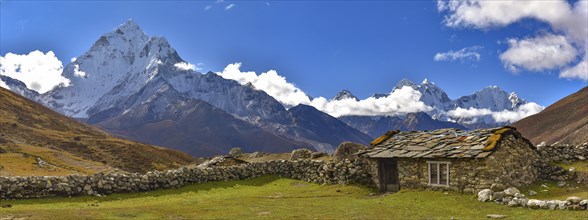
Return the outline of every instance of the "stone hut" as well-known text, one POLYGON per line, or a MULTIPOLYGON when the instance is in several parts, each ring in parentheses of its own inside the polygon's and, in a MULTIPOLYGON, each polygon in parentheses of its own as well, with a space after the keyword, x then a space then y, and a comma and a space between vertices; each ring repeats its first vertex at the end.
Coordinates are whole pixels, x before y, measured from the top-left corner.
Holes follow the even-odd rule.
POLYGON ((464 131, 456 129, 443 129, 431 131, 413 131, 407 132, 391 131, 372 141, 372 147, 358 154, 361 157, 366 158, 370 166, 373 180, 382 192, 387 191, 397 191, 401 188, 439 188, 457 191, 473 193, 480 189, 489 188, 494 184, 498 186, 513 186, 517 187, 529 184, 536 180, 538 173, 535 163, 539 158, 534 146, 511 126, 492 129, 482 129, 470 131, 464 131))

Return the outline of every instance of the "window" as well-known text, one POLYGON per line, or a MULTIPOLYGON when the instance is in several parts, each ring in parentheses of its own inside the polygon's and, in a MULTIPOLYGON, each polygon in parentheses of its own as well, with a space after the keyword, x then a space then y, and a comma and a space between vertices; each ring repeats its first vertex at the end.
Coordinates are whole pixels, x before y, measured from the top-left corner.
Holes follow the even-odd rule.
POLYGON ((449 186, 449 170, 450 162, 431 161, 427 161, 429 173, 429 185, 448 186, 449 186))

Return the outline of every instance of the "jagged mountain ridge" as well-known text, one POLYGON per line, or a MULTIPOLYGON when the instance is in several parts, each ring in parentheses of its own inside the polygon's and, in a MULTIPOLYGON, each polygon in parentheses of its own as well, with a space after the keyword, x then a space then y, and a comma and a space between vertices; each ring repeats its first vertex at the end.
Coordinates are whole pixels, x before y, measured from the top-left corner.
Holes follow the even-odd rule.
MULTIPOLYGON (((148 37, 133 20, 129 20, 112 31, 101 36, 88 51, 66 66, 62 75, 72 80, 70 86, 62 86, 40 96, 40 102, 70 117, 81 118, 92 124, 97 124, 108 130, 124 136, 154 144, 170 144, 169 147, 191 146, 202 151, 194 150, 186 150, 195 155, 199 153, 223 153, 229 145, 242 146, 273 152, 285 152, 295 148, 303 148, 313 146, 324 151, 332 151, 338 140, 332 126, 324 128, 330 142, 324 144, 318 136, 304 136, 314 132, 295 123, 295 117, 276 100, 263 91, 224 78, 212 72, 204 74, 185 68, 181 64, 186 64, 164 37, 148 37), (188 141, 162 142, 149 137, 155 129, 144 129, 159 123, 188 119, 196 121, 208 117, 221 117, 218 123, 226 123, 226 127, 206 125, 209 129, 219 129, 207 133, 217 139, 212 140, 194 134, 194 136, 209 140, 208 144, 193 138, 183 139, 188 141), (182 109, 189 112, 200 112, 189 116, 173 115, 170 109, 182 109), (243 141, 239 145, 234 141, 224 142, 229 136, 217 135, 227 131, 232 131, 233 139, 243 141), (190 103, 203 109, 210 109, 199 111, 182 104, 190 103), (203 101, 214 106, 212 110, 207 106, 193 100, 203 101), (146 108, 150 111, 140 117, 126 117, 130 115, 141 115, 146 108), (278 144, 267 141, 253 141, 254 138, 260 140, 278 140, 278 144), (160 97, 165 97, 165 102, 153 102, 160 97), (218 143, 216 152, 210 147, 218 143), (139 124, 130 128, 125 124, 139 124), (229 113, 224 116, 219 111, 229 113), (180 105, 175 108, 169 106, 180 105), (131 119, 140 121, 131 122, 131 119)), ((354 134, 347 141, 367 143, 361 132, 352 129, 354 134)), ((178 129, 184 128, 189 129, 187 123, 177 123, 178 129)), ((335 126, 348 126, 341 123, 335 126)))
POLYGON ((381 135, 390 130, 412 131, 417 130, 434 130, 444 128, 455 128, 463 130, 467 129, 459 124, 451 122, 440 121, 432 118, 427 114, 423 112, 418 112, 416 113, 412 113, 402 116, 345 116, 339 117, 340 120, 353 127, 374 138, 376 138, 381 135))

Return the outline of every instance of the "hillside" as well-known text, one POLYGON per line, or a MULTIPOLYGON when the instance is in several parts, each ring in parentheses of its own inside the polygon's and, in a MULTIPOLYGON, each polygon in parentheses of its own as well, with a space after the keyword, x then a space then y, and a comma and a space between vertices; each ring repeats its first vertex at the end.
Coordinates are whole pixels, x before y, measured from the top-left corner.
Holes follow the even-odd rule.
POLYGON ((583 89, 562 99, 547 107, 546 109, 539 113, 523 119, 513 124, 521 134, 535 144, 543 142, 550 144, 557 142, 564 144, 578 144, 588 142, 588 87, 584 87, 583 89))
POLYGON ((131 172, 142 172, 157 169, 162 170, 176 167, 193 162, 193 158, 181 152, 115 138, 98 129, 85 125, 67 117, 61 115, 41 105, 31 101, 5 89, 0 87, 0 175, 59 175, 73 173, 91 173, 103 171, 109 171, 115 168, 131 172), (39 159, 43 161, 39 166, 39 159))

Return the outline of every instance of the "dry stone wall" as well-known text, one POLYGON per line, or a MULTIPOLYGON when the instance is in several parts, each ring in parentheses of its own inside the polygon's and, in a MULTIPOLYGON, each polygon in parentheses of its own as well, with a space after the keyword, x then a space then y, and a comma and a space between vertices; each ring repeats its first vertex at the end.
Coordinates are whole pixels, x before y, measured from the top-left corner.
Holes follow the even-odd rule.
POLYGON ((115 193, 136 192, 178 187, 188 184, 200 183, 212 181, 223 181, 247 179, 264 175, 275 175, 322 184, 344 184, 353 183, 374 186, 369 172, 365 172, 367 164, 361 160, 351 161, 347 160, 336 163, 313 160, 301 160, 291 161, 281 160, 222 167, 185 167, 178 169, 161 172, 157 171, 144 174, 116 174, 107 174, 55 176, 21 177, 0 177, 0 199, 35 198, 53 196, 100 195, 115 193))
POLYGON ((543 162, 560 162, 569 163, 580 160, 586 160, 588 157, 588 143, 583 143, 585 144, 575 145, 537 145, 537 150, 543 162))

